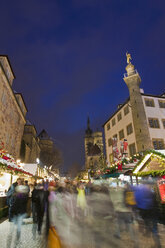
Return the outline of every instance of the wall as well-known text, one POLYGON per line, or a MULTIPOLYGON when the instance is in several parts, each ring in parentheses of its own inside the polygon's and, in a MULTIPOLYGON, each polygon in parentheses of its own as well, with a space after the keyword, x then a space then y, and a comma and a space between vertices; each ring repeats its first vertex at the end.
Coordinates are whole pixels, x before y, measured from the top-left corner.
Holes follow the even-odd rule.
POLYGON ((148 126, 151 139, 156 138, 164 139, 164 144, 165 142, 165 128, 163 126, 162 119, 165 119, 165 108, 160 108, 159 105, 158 100, 164 100, 165 102, 165 99, 156 97, 148 96, 143 95, 142 98, 143 98, 143 102, 147 118, 147 122, 148 120, 148 118, 155 118, 159 119, 159 122, 160 128, 151 128, 148 122, 148 126), (149 99, 153 99, 154 101, 155 107, 150 107, 146 106, 145 102, 145 98, 149 99))
POLYGON ((25 116, 23 115, 17 102, 8 80, 5 74, 4 75, 4 71, 0 64, 0 142, 4 142, 4 149, 8 151, 15 159, 19 158, 21 141, 23 133, 25 122, 25 116))
MULTIPOLYGON (((127 139, 128 145, 135 143, 136 149, 137 151, 137 148, 135 140, 134 125, 133 128, 133 133, 132 133, 129 135, 127 135, 127 128, 126 128, 131 122, 133 126, 133 122, 131 109, 129 106, 129 112, 127 115, 124 115, 124 107, 131 105, 130 104, 130 102, 129 102, 126 104, 118 111, 117 112, 104 126, 105 137, 106 153, 107 161, 110 162, 109 159, 109 155, 112 154, 112 146, 108 146, 108 139, 113 138, 113 137, 116 133, 118 136, 118 140, 117 144, 119 151, 120 149, 120 141, 124 140, 119 140, 119 130, 120 132, 123 128, 124 130, 124 138, 127 139), (122 114, 122 119, 119 121, 118 122, 117 115, 121 112, 122 114), (116 123, 113 127, 112 124, 112 119, 116 118, 116 123), (110 128, 111 129, 107 130, 107 124, 110 123, 110 128)), ((129 147, 128 150, 128 156, 130 156, 129 151, 129 147)))

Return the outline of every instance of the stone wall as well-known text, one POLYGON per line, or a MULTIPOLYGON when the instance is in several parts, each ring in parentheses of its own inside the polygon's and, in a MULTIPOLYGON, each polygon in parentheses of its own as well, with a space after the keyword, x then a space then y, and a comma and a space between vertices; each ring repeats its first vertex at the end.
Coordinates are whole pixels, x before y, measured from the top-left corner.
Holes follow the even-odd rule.
POLYGON ((18 104, 15 96, 12 89, 9 81, 5 74, 4 69, 0 63, 0 142, 4 142, 4 149, 16 159, 18 159, 20 154, 20 147, 24 128, 25 122, 25 117, 22 112, 18 104))
POLYGON ((40 152, 39 139, 36 137, 37 133, 35 127, 32 125, 25 125, 23 137, 23 141, 25 142, 25 153, 24 162, 29 163, 36 163, 36 159, 40 157, 40 152))

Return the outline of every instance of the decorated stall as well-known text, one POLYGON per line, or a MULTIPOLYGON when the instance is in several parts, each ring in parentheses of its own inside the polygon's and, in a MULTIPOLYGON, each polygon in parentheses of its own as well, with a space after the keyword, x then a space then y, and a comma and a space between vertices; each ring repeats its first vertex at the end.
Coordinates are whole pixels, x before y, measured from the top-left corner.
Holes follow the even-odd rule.
POLYGON ((136 166, 136 165, 140 160, 142 158, 142 154, 140 153, 138 153, 129 158, 127 157, 123 157, 115 161, 116 162, 110 165, 111 166, 106 167, 100 172, 99 173, 101 177, 105 179, 114 178, 118 178, 122 180, 127 181, 132 184, 137 184, 138 182, 137 177, 132 174, 132 172, 136 166))
POLYGON ((165 157, 164 150, 160 151, 159 152, 154 150, 149 150, 151 151, 146 151, 144 156, 137 164, 133 172, 134 175, 143 177, 150 176, 154 177, 157 176, 164 176, 165 174, 165 157))
POLYGON ((0 150, 0 196, 4 196, 7 194, 5 194, 11 184, 16 181, 17 178, 21 176, 24 177, 30 178, 33 175, 25 169, 23 167, 24 165, 20 163, 15 161, 14 158, 3 150, 0 150))
POLYGON ((17 161, 17 163, 12 156, 7 153, 4 149, 1 149, 0 152, 0 218, 7 215, 8 211, 8 208, 6 204, 6 193, 12 183, 16 181, 18 177, 22 177, 26 179, 28 178, 28 179, 32 177, 33 175, 25 169, 23 167, 24 165, 19 162, 21 161, 17 161))

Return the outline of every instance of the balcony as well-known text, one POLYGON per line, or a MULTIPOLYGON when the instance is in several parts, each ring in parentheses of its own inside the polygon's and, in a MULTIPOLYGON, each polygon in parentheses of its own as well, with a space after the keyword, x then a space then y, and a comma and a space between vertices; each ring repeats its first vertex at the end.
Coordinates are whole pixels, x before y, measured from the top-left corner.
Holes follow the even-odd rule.
POLYGON ((136 69, 134 70, 127 71, 127 73, 124 73, 124 78, 131 76, 135 74, 139 74, 138 73, 136 69))

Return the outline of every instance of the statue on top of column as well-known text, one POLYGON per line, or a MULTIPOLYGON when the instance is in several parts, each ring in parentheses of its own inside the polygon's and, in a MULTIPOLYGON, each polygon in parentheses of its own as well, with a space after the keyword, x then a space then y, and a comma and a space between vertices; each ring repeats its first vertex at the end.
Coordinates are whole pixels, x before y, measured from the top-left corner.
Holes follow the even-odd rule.
POLYGON ((126 52, 127 62, 127 64, 131 64, 131 61, 129 60, 132 60, 131 55, 130 53, 126 52))

